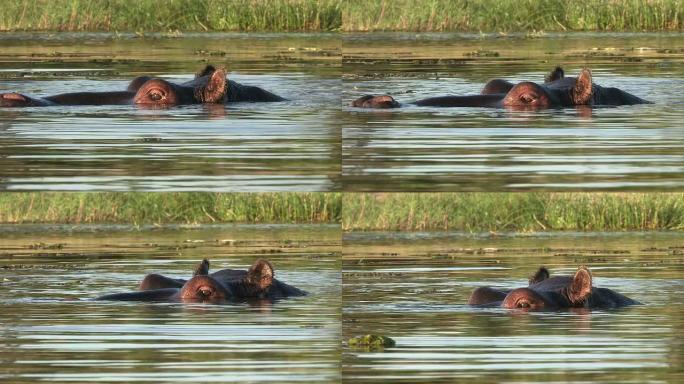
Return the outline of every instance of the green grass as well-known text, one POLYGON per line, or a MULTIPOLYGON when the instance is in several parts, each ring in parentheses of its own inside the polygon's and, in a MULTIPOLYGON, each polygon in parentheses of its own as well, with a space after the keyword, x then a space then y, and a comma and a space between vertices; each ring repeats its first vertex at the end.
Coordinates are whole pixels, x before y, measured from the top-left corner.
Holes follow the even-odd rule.
POLYGON ((344 194, 343 202, 342 226, 345 231, 366 231, 375 230, 398 231, 433 230, 451 230, 473 232, 502 231, 528 232, 547 231, 575 231, 684 230, 684 193, 454 193, 354 194, 344 194))
POLYGON ((123 223, 127 224, 212 223, 338 223, 341 213, 341 195, 334 193, 1 193, 0 198, 0 223, 123 223))
POLYGON ((338 30, 341 25, 342 0, 133 0, 3 0, 0 9, 0 31, 77 31, 160 32, 183 31, 329 31, 338 30))
POLYGON ((585 0, 581 1, 553 0, 383 0, 376 1, 357 0, 348 0, 343 10, 343 31, 464 31, 469 32, 560 31, 682 31, 684 18, 684 0, 585 0))
POLYGON ((25 223, 121 223, 125 224, 268 223, 341 223, 345 231, 387 230, 392 231, 436 230, 452 230, 472 232, 589 231, 662 230, 684 230, 684 193, 377 193, 79 193, 1 193, 0 198, 0 223, 10 224, 25 223))
POLYGON ((404 31, 466 31, 470 32, 561 31, 677 31, 683 30, 684 0, 586 0, 582 1, 548 0, 166 0, 3 0, 0 9, 0 31, 111 31, 126 32, 245 31, 377 31, 381 30, 404 31))

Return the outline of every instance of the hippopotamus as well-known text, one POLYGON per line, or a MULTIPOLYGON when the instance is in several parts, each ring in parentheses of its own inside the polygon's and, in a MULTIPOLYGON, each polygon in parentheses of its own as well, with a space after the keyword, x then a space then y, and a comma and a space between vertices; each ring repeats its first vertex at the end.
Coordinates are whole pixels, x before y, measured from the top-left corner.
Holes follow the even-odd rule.
POLYGON ((509 290, 502 290, 489 287, 481 287, 473 290, 467 304, 479 306, 499 306, 503 308, 533 310, 575 308, 615 308, 630 305, 641 304, 636 301, 607 288, 597 288, 592 285, 592 275, 587 267, 581 266, 573 276, 555 276, 551 277, 549 271, 544 267, 540 267, 538 271, 530 278, 528 287, 509 290))
POLYGON ((205 258, 194 270, 193 277, 188 280, 171 278, 160 274, 147 274, 138 286, 139 291, 110 294, 98 297, 97 300, 138 301, 204 302, 217 303, 255 299, 275 300, 292 296, 304 296, 308 293, 274 278, 274 268, 269 261, 262 259, 257 259, 248 270, 223 269, 209 274, 209 261, 205 258))
POLYGON ((273 102, 286 100, 281 97, 258 87, 245 85, 227 79, 224 68, 217 69, 213 65, 208 65, 196 74, 193 80, 178 84, 163 79, 146 76, 139 76, 132 80, 125 91, 89 92, 80 92, 60 94, 38 98, 34 98, 18 93, 6 93, 0 94, 0 107, 27 107, 65 105, 121 105, 162 106, 162 107, 187 104, 242 102, 273 102))
MULTIPOLYGON (((650 104, 650 102, 616 88, 601 86, 592 82, 592 75, 589 69, 583 69, 577 77, 565 77, 565 71, 560 67, 556 67, 542 84, 531 82, 523 82, 515 84, 502 79, 490 80, 478 95, 455 96, 440 96, 423 99, 410 103, 419 106, 446 107, 483 107, 519 109, 540 109, 558 107, 567 107, 584 105, 593 106, 613 106, 643 104, 650 104)), ((353 101, 351 106, 363 108, 373 108, 384 109, 401 107, 401 104, 388 95, 375 96, 371 95, 365 95, 353 101)))

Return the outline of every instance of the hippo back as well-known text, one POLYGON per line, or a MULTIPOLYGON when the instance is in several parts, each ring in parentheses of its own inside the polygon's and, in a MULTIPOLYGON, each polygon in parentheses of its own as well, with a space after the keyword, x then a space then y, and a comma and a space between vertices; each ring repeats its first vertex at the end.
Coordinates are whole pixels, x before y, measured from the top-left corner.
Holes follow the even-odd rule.
MULTIPOLYGON (((229 286, 235 287, 236 292, 240 292, 242 291, 239 287, 245 280, 248 276, 248 271, 244 270, 228 269, 224 269, 210 274, 213 278, 218 280, 229 286)), ((272 298, 270 299, 282 298, 292 296, 302 296, 307 295, 307 292, 285 283, 274 278, 271 285, 265 292, 265 298, 272 298)))
POLYGON ((569 276, 553 276, 536 283, 530 284, 528 288, 538 291, 557 291, 568 286, 573 282, 573 278, 569 276))
POLYGON ((210 276, 218 280, 226 283, 229 282, 238 281, 244 279, 247 275, 247 270, 227 269, 223 269, 212 273, 211 272, 210 276))
MULTIPOLYGON (((593 308, 610 308, 637 304, 641 304, 637 301, 636 301, 607 288, 598 288, 592 286, 589 298, 585 304, 586 307, 593 308)), ((568 287, 572 282, 573 278, 569 276, 554 276, 537 283, 531 284, 528 288, 542 292, 548 291, 559 292, 564 288, 568 287)))
POLYGON ((600 288, 592 287, 592 292, 588 302, 588 307, 593 308, 612 308, 630 305, 637 305, 642 303, 635 300, 631 299, 608 288, 600 288))

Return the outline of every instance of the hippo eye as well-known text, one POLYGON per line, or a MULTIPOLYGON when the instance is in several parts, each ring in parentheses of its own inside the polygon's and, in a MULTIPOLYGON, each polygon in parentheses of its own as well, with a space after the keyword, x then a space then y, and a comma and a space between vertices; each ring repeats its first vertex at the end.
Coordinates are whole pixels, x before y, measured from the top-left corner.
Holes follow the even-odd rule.
POLYGON ((516 307, 519 308, 529 308, 531 307, 531 303, 527 300, 525 299, 521 299, 516 303, 516 307))
POLYGON ((530 103, 534 102, 537 98, 535 95, 526 94, 522 95, 521 94, 520 100, 526 103, 530 103))
POLYGON ((150 100, 154 101, 158 101, 162 100, 165 96, 165 94, 162 90, 158 89, 153 89, 149 91, 148 92, 148 96, 150 100))

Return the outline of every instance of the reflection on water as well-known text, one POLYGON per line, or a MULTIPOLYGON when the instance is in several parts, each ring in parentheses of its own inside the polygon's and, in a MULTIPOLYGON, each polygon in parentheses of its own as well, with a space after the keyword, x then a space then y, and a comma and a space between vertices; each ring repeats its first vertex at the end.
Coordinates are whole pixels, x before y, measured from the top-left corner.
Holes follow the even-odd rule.
POLYGON ((334 35, 190 34, 180 38, 138 38, 108 34, 3 34, 0 38, 0 92, 15 91, 35 96, 81 91, 123 90, 133 77, 144 74, 157 76, 180 82, 192 79, 194 73, 208 63, 226 67, 229 78, 244 84, 260 86, 288 99, 279 103, 235 103, 224 107, 196 105, 154 110, 147 110, 131 106, 91 106, 0 109, 0 189, 117 190, 323 191, 339 188, 340 157, 339 98, 340 40, 334 35))
POLYGON ((462 95, 479 93, 485 82, 492 78, 504 78, 513 82, 528 81, 543 82, 544 75, 557 65, 562 65, 569 76, 575 76, 583 66, 592 69, 594 81, 600 85, 618 87, 656 104, 588 109, 570 109, 521 112, 482 108, 437 108, 409 106, 391 111, 365 110, 345 106, 348 116, 343 132, 343 176, 346 190, 426 190, 448 190, 659 189, 681 189, 684 184, 684 133, 681 128, 684 100, 684 34, 589 34, 577 33, 528 39, 517 36, 482 37, 478 35, 446 34, 381 34, 345 36, 343 66, 343 103, 347 105, 363 94, 390 94, 403 103, 438 95, 462 95))
POLYGON ((0 228, 0 359, 3 363, 0 382, 60 381, 181 382, 339 382, 340 317, 341 307, 339 265, 340 239, 338 226, 209 226, 192 229, 182 227, 159 230, 134 231, 124 227, 46 227, 17 226, 0 228), (247 268, 256 258, 263 257, 273 261, 277 278, 312 293, 308 296, 259 305, 240 303, 222 305, 119 302, 96 302, 88 300, 101 294, 134 290, 145 273, 160 272, 174 277, 189 278, 194 265, 204 257, 211 259, 213 270, 224 268, 247 268))
POLYGON ((343 376, 351 382, 458 382, 468 380, 490 382, 677 382, 684 357, 681 341, 683 335, 684 243, 679 234, 624 233, 620 234, 562 234, 534 236, 502 236, 451 234, 372 234, 354 233, 345 235, 343 261, 343 338, 370 333, 391 336, 398 346, 384 351, 343 350, 343 376), (485 285, 510 289, 527 285, 527 278, 541 265, 548 267, 552 274, 569 275, 580 265, 588 265, 592 271, 595 285, 609 288, 641 301, 644 305, 614 310, 579 310, 523 313, 497 308, 474 308, 464 305, 473 289, 485 285))

